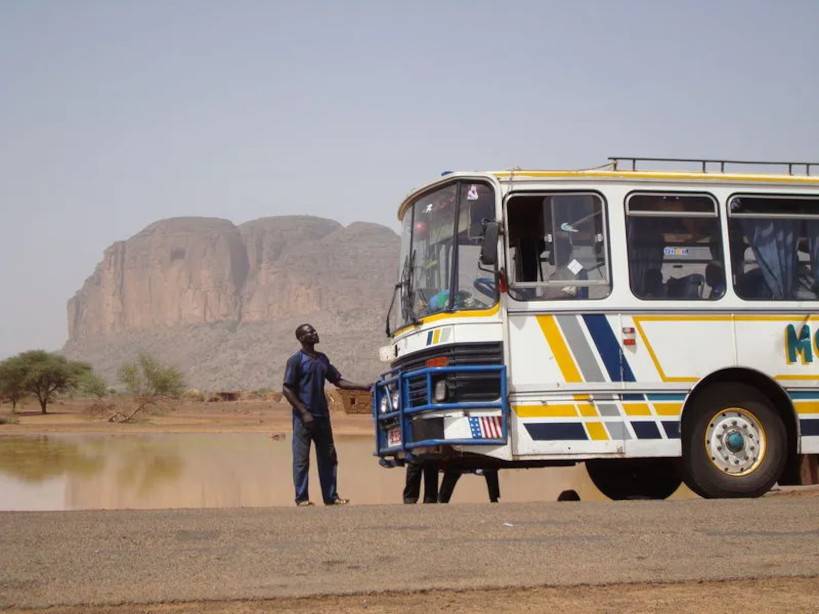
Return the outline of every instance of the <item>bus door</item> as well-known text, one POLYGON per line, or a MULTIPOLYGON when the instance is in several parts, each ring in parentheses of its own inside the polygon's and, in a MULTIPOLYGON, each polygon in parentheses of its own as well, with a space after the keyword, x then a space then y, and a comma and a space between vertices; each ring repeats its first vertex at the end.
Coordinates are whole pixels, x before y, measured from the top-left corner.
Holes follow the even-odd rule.
POLYGON ((598 301, 609 296, 611 287, 609 267, 605 200, 598 192, 545 192, 511 195, 506 200, 507 274, 509 279, 508 334, 513 437, 513 454, 520 456, 550 454, 615 454, 623 452, 623 442, 628 433, 619 405, 622 388, 622 352, 614 332, 619 321, 619 314, 606 314, 598 301))

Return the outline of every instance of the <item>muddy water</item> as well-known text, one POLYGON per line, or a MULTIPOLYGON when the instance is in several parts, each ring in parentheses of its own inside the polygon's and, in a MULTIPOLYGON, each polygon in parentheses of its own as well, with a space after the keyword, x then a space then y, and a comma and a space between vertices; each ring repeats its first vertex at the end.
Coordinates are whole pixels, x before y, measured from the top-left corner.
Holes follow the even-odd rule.
MULTIPOLYGON (((262 433, 236 433, 232 434, 141 434, 137 435, 59 434, 19 437, 0 437, 0 510, 148 509, 293 505, 290 441, 288 433, 276 439, 262 433)), ((381 468, 372 454, 373 445, 370 437, 336 437, 339 460, 339 493, 356 504, 400 503, 405 470, 381 468)), ((500 471, 501 501, 554 501, 563 489, 574 488, 584 500, 603 498, 591 483, 582 465, 578 467, 500 471)), ((487 501, 485 482, 481 476, 464 475, 458 483, 451 503, 487 501)), ((310 481, 312 501, 321 502, 313 456, 310 481)))

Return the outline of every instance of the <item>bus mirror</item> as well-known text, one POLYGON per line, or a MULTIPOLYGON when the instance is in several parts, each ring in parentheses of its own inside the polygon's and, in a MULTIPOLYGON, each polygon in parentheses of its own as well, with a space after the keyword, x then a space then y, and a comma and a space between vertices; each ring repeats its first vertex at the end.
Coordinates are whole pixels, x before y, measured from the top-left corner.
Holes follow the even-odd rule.
POLYGON ((497 245, 499 230, 499 225, 496 221, 491 221, 486 223, 480 255, 480 263, 486 266, 493 266, 497 264, 497 245))

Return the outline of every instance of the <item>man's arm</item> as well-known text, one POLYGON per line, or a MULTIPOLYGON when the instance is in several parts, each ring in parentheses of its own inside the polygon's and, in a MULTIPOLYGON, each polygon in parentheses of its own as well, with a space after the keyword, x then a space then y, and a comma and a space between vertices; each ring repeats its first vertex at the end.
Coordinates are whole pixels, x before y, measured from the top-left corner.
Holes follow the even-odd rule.
POLYGON ((282 391, 283 395, 288 401, 299 413, 303 423, 307 426, 313 423, 314 418, 302 401, 298 397, 295 391, 285 384, 282 391))
POLYGON ((334 384, 338 388, 346 390, 355 390, 368 391, 371 389, 371 385, 367 385, 350 382, 340 377, 334 384))
POLYGON ((371 385, 367 385, 354 383, 347 380, 343 379, 339 371, 327 360, 327 380, 329 381, 337 387, 346 390, 355 390, 368 391, 371 389, 371 385))

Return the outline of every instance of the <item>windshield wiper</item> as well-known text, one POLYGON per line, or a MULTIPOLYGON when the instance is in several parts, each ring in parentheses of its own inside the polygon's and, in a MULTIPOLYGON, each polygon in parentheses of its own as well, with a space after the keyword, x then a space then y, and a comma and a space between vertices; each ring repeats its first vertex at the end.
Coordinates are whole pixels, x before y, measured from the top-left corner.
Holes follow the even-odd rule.
POLYGON ((421 321, 416 315, 413 308, 414 291, 412 282, 415 256, 414 250, 408 255, 401 281, 401 285, 406 286, 402 295, 402 305, 403 315, 413 325, 418 325, 421 321))
POLYGON ((390 326, 390 319, 392 311, 394 306, 396 293, 403 285, 403 281, 399 281, 399 283, 395 284, 391 300, 386 317, 385 326, 386 336, 391 338, 392 332, 390 326))
POLYGON ((391 338, 392 334, 390 323, 390 318, 395 302, 395 293, 400 291, 401 318, 409 320, 411 324, 415 325, 420 322, 412 309, 412 304, 411 273, 412 267, 408 256, 405 260, 401 275, 399 282, 395 284, 392 295, 391 300, 386 317, 385 327, 386 335, 391 338))

